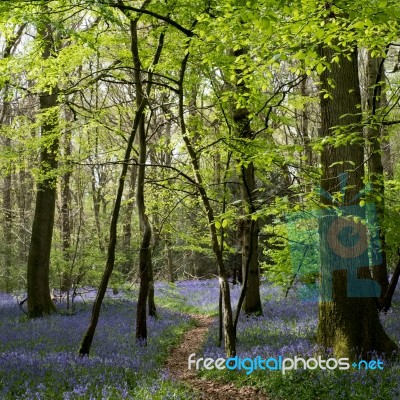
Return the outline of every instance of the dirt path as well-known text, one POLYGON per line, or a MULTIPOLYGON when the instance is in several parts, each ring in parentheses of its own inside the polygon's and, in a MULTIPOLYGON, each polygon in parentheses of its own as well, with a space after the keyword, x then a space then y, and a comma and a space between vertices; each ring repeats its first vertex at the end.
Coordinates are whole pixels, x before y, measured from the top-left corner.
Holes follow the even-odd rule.
POLYGON ((185 333, 181 342, 177 347, 173 348, 167 361, 166 366, 173 378, 189 385, 199 393, 199 399, 212 400, 229 400, 233 399, 244 400, 268 400, 268 398, 256 389, 249 387, 238 388, 232 383, 225 384, 214 381, 201 379, 195 374, 194 370, 188 370, 188 356, 193 353, 197 353, 213 320, 211 317, 191 315, 197 322, 197 326, 185 333))

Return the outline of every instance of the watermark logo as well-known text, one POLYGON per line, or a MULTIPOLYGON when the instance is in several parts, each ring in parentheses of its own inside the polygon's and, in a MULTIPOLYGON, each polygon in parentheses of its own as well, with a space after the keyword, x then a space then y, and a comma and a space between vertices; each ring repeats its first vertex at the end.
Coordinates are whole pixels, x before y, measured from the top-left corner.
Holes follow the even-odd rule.
POLYGON ((363 360, 358 361, 351 364, 348 358, 330 358, 326 359, 321 356, 309 358, 306 359, 298 356, 290 357, 281 357, 283 356, 265 358, 258 356, 254 358, 247 357, 243 358, 237 356, 226 359, 221 357, 216 359, 209 357, 196 359, 196 353, 191 353, 188 358, 188 369, 191 370, 193 369, 198 370, 202 369, 211 370, 215 369, 220 370, 225 370, 223 369, 242 371, 249 375, 255 371, 280 371, 283 375, 288 371, 301 369, 306 370, 313 370, 317 369, 324 370, 348 370, 352 368, 355 370, 384 370, 383 361, 378 359, 369 361, 363 360))
MULTIPOLYGON (((347 206, 343 206, 328 193, 320 189, 320 194, 333 202, 336 206, 316 211, 291 213, 287 218, 287 225, 292 265, 295 276, 307 286, 303 300, 315 299, 317 292, 321 301, 332 301, 332 287, 334 270, 347 270, 347 297, 380 297, 381 288, 378 282, 371 279, 359 278, 358 273, 359 269, 363 267, 381 265, 381 253, 377 215, 374 204, 363 201, 358 204, 359 198, 369 190, 367 188, 352 199, 347 206), (324 262, 320 268, 320 258, 324 258, 324 262)), ((340 176, 341 197, 344 196, 347 178, 347 173, 340 176)))

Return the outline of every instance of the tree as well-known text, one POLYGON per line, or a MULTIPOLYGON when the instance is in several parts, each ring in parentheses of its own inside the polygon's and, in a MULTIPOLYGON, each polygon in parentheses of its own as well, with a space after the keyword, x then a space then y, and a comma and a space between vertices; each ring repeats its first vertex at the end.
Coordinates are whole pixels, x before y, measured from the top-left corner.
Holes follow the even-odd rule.
MULTIPOLYGON (((318 342, 327 347, 332 348, 336 357, 353 357, 357 354, 367 358, 371 350, 389 354, 398 347, 386 334, 379 320, 374 298, 368 286, 372 281, 368 266, 357 251, 352 249, 351 259, 358 271, 347 267, 347 257, 339 255, 336 259, 329 256, 331 243, 328 236, 330 228, 326 226, 330 215, 328 210, 323 212, 320 222, 320 236, 321 268, 322 277, 321 290, 322 299, 319 305, 318 342), (352 280, 357 280, 357 291, 350 298, 352 280)), ((360 108, 361 100, 358 72, 357 48, 354 44, 350 50, 342 49, 335 51, 333 47, 321 45, 321 55, 330 65, 321 75, 321 137, 334 137, 336 132, 345 133, 346 137, 345 142, 340 144, 332 143, 324 145, 321 156, 322 173, 321 187, 326 193, 337 194, 337 189, 344 186, 345 192, 339 197, 340 207, 351 206, 354 198, 363 190, 364 168, 364 158, 360 108), (345 173, 348 178, 344 183, 345 173)), ((331 198, 322 197, 322 203, 329 207, 336 205, 331 198)), ((360 223, 352 228, 362 232, 360 223)), ((366 241, 366 237, 360 234, 359 241, 366 241)))
MULTIPOLYGON (((27 281, 28 311, 28 316, 32 318, 41 317, 55 311, 55 306, 51 299, 49 284, 50 255, 53 233, 56 199, 56 183, 57 157, 59 148, 58 125, 58 89, 56 85, 51 85, 39 94, 41 130, 41 136, 43 144, 40 154, 40 179, 37 185, 36 202, 28 260, 27 281)), ((38 26, 38 33, 43 41, 43 47, 42 58, 47 60, 54 56, 56 50, 54 46, 55 41, 54 28, 48 19, 38 26)))

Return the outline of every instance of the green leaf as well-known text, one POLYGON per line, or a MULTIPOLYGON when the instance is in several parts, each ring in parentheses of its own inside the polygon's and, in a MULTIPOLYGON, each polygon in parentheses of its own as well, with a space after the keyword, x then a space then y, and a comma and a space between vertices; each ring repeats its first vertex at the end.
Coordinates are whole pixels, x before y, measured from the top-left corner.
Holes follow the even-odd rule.
POLYGON ((324 65, 321 63, 319 63, 316 68, 316 70, 319 75, 322 74, 322 73, 325 69, 324 65))

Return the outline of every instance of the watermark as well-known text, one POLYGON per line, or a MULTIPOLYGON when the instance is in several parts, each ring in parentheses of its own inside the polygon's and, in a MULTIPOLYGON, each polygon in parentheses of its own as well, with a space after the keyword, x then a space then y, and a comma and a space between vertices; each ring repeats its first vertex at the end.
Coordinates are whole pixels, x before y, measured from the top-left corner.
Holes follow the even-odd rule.
MULTIPOLYGON (((296 212, 287 216, 287 226, 293 272, 298 280, 304 283, 307 289, 303 291, 302 300, 316 300, 318 293, 320 301, 328 301, 332 300, 333 271, 346 270, 347 274, 347 297, 379 297, 381 292, 379 283, 371 279, 358 277, 358 272, 360 268, 380 265, 382 261, 379 234, 378 220, 375 205, 364 200, 359 201, 360 197, 368 191, 368 187, 358 194, 345 206, 341 205, 339 201, 329 194, 321 189, 320 194, 330 200, 335 206, 314 211, 296 212), (320 268, 320 258, 323 258, 322 268, 320 268)), ((343 198, 346 190, 347 174, 341 174, 340 179, 340 198, 343 198)))
POLYGON ((188 358, 188 370, 198 370, 202 369, 211 370, 215 369, 220 370, 230 370, 245 371, 246 375, 250 375, 255 371, 280 371, 284 376, 287 371, 302 369, 305 370, 313 370, 317 369, 330 371, 335 370, 384 370, 383 361, 378 359, 374 360, 361 360, 357 362, 350 363, 349 358, 330 358, 326 359, 321 356, 308 358, 304 358, 296 356, 292 357, 281 357, 283 356, 264 358, 260 356, 252 358, 247 357, 243 358, 237 356, 229 358, 219 358, 215 359, 211 357, 199 358, 196 359, 196 353, 191 353, 188 358))

